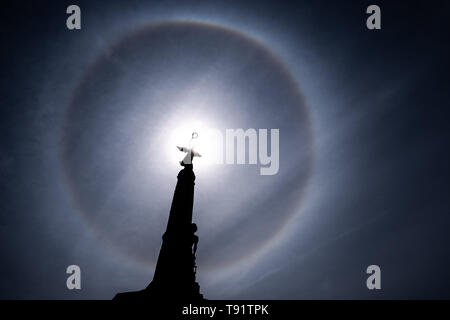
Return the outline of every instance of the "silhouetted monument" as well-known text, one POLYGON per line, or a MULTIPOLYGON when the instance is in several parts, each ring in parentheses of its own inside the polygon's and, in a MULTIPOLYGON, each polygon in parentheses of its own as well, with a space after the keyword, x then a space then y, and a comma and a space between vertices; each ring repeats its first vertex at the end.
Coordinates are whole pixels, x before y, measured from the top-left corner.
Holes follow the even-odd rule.
POLYGON ((177 177, 178 179, 174 194, 166 231, 162 237, 163 241, 156 266, 152 282, 144 289, 140 291, 120 293, 115 296, 113 300, 142 300, 189 301, 202 300, 203 296, 200 292, 200 288, 196 280, 196 261, 195 254, 197 249, 198 237, 194 234, 197 230, 197 225, 192 223, 192 214, 193 210, 195 175, 193 171, 192 160, 197 154, 191 149, 178 147, 181 151, 189 153, 180 163, 184 168, 179 173, 177 177))

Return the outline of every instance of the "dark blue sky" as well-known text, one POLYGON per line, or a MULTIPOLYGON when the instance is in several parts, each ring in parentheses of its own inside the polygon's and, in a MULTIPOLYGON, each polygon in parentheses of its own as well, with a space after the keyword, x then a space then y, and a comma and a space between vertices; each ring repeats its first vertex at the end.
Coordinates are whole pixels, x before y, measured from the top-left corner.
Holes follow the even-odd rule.
POLYGON ((294 3, 254 1, 131 1, 77 2, 82 11, 82 30, 67 31, 65 9, 71 2, 8 2, 2 5, 1 17, 0 174, 0 298, 110 299, 119 291, 142 289, 150 282, 179 167, 165 159, 166 153, 145 152, 167 143, 164 134, 176 118, 190 113, 210 119, 226 128, 280 128, 280 172, 273 177, 261 177, 253 166, 217 166, 207 171, 198 164, 194 218, 199 223, 198 280, 207 299, 450 298, 448 267, 450 263, 449 206, 449 61, 448 29, 450 6, 447 1, 341 1, 298 1, 294 3), (171 30, 173 36, 148 34, 148 25, 170 19, 196 21, 225 27, 227 31, 171 30), (382 30, 368 31, 365 25, 365 8, 374 2, 382 8, 382 30), (65 268, 74 263, 82 269, 82 291, 67 291, 65 268), (366 290, 366 267, 374 263, 382 269, 382 291, 366 290))

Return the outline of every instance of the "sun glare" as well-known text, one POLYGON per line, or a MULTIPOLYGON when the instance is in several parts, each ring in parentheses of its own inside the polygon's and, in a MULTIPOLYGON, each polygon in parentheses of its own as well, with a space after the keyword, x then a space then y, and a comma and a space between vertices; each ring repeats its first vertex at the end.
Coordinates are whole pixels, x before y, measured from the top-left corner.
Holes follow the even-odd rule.
POLYGON ((196 164, 200 167, 204 168, 213 164, 216 153, 216 148, 214 144, 214 137, 211 137, 209 133, 211 128, 208 123, 201 120, 196 119, 194 120, 185 120, 169 129, 169 141, 166 148, 168 156, 169 162, 179 162, 184 158, 185 154, 176 148, 177 146, 192 149, 200 154, 202 157, 195 157, 193 161, 194 165, 196 164))

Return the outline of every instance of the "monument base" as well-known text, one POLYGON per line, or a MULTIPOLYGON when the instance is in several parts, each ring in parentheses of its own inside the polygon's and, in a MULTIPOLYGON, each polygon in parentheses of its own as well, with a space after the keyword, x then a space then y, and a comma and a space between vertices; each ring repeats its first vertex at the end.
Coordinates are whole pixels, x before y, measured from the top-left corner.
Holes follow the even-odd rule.
POLYGON ((157 285, 152 281, 147 288, 137 291, 119 293, 112 299, 115 301, 165 301, 163 302, 172 301, 184 301, 188 302, 201 301, 205 301, 204 297, 200 292, 200 288, 199 283, 195 282, 190 285, 176 288, 169 288, 162 286, 157 285))

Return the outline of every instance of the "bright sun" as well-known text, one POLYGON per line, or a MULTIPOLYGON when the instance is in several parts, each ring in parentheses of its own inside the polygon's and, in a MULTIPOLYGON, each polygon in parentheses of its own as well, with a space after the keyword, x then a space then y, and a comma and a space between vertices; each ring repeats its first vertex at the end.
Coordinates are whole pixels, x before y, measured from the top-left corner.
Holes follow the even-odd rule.
POLYGON ((198 164, 203 168, 212 164, 213 162, 215 152, 214 139, 209 134, 209 130, 211 127, 206 123, 201 120, 196 119, 191 121, 183 120, 178 126, 174 126, 172 130, 169 130, 169 139, 166 151, 170 162, 178 162, 182 160, 185 155, 176 148, 176 146, 192 148, 201 155, 201 157, 197 157, 193 160, 194 164, 198 164))

